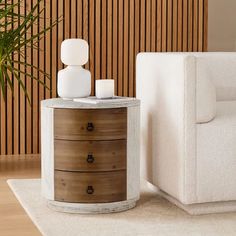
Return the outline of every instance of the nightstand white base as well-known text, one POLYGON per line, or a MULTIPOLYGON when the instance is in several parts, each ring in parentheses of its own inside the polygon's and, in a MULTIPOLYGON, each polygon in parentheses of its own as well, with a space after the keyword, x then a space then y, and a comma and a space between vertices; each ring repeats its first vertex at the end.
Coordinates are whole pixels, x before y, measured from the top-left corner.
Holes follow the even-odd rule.
POLYGON ((139 199, 138 198, 132 199, 124 201, 107 203, 97 203, 93 204, 85 203, 69 203, 65 202, 53 201, 50 200, 46 203, 48 203, 48 207, 53 210, 56 211, 67 213, 71 213, 90 214, 113 213, 118 212, 125 211, 135 207, 136 205, 136 201, 139 199))

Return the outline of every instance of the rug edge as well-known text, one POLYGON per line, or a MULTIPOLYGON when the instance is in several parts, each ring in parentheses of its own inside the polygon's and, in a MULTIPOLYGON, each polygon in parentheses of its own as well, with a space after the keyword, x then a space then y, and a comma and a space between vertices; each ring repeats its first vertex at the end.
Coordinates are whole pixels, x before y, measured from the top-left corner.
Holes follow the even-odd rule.
POLYGON ((46 233, 44 231, 37 222, 35 218, 31 213, 30 210, 29 210, 24 206, 23 202, 20 198, 20 197, 17 192, 18 191, 14 191, 14 184, 15 182, 19 182, 28 180, 32 181, 33 180, 40 180, 40 178, 32 178, 34 179, 30 178, 32 179, 7 179, 6 181, 10 189, 16 198, 19 203, 20 203, 20 205, 26 213, 29 218, 39 231, 42 235, 46 236, 46 233))

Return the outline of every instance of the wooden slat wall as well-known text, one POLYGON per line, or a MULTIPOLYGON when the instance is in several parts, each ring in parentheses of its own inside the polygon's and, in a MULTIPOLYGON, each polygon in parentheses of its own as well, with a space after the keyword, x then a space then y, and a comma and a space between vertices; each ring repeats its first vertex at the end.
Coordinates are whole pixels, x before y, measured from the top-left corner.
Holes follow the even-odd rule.
MULTIPOLYGON (((16 81, 14 81, 14 100, 12 96, 11 91, 7 88, 7 99, 0 98, 0 154, 36 153, 40 152, 40 100, 57 96, 56 89, 57 83, 56 79, 57 71, 63 68, 60 58, 60 45, 63 39, 77 37, 85 39, 90 43, 89 62, 84 66, 91 71, 92 79, 92 95, 94 92, 96 79, 115 78, 115 91, 117 95, 135 96, 135 59, 138 52, 143 51, 207 51, 207 0, 59 0, 43 0, 40 8, 45 7, 45 11, 37 23, 30 31, 36 33, 58 17, 64 15, 63 21, 41 39, 38 44, 40 51, 25 48, 25 53, 27 57, 27 62, 33 64, 51 75, 51 81, 46 78, 36 70, 19 65, 13 65, 33 75, 46 83, 52 90, 47 90, 37 82, 21 76, 28 90, 32 106, 29 105, 22 91, 16 81)), ((38 0, 22 0, 22 8, 15 9, 15 13, 24 13, 35 4, 38 0)), ((13 4, 19 0, 10 0, 13 4)), ((17 27, 17 22, 11 27, 17 27)), ((14 55, 15 59, 20 55, 14 55)))

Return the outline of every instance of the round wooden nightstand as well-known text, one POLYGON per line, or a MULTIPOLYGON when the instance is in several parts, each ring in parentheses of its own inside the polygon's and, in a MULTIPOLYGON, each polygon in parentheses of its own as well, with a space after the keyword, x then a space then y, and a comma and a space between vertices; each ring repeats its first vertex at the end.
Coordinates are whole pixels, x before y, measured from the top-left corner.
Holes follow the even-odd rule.
POLYGON ((139 170, 139 123, 140 116, 139 112, 140 104, 139 100, 132 98, 123 98, 113 103, 92 104, 88 103, 69 101, 58 98, 41 101, 41 142, 42 164, 42 196, 49 200, 48 205, 55 210, 76 213, 105 213, 122 211, 134 207, 139 197, 139 187, 140 183, 139 170))

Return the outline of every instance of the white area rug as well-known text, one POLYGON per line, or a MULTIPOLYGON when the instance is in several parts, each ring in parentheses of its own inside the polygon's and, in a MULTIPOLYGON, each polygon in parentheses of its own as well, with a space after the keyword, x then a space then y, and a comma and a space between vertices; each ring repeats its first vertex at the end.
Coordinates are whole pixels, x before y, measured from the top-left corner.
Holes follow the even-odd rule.
POLYGON ((40 179, 29 179, 27 180, 8 180, 9 185, 19 201, 30 217, 37 226, 44 236, 50 236, 160 236, 173 236, 177 235, 182 236, 218 236, 236 235, 236 213, 216 214, 197 216, 191 216, 170 203, 158 195, 158 193, 151 189, 146 185, 142 187, 142 191, 141 198, 136 208, 130 210, 125 212, 100 215, 79 215, 54 212, 47 207, 45 200, 40 197, 40 179))

